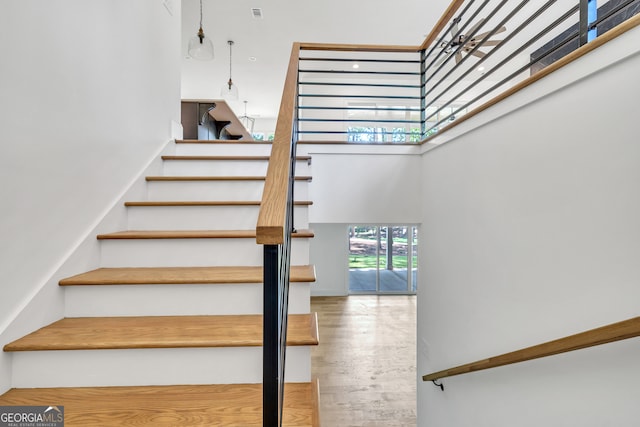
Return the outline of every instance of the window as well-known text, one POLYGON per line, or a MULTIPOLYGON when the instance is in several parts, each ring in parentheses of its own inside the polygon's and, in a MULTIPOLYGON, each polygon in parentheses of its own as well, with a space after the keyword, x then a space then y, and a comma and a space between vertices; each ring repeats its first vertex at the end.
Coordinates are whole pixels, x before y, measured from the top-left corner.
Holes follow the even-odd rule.
POLYGON ((411 142, 420 142, 420 128, 415 128, 407 129, 403 127, 385 128, 387 127, 348 127, 347 132, 347 142, 360 142, 367 143, 384 142, 403 143, 408 141, 411 142))

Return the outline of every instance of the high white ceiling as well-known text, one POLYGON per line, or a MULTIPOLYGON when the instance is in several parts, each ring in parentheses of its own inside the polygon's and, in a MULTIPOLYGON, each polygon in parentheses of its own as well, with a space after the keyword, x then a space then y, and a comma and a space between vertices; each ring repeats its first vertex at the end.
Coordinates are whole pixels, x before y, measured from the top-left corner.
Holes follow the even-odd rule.
POLYGON ((248 101, 247 112, 262 119, 271 119, 277 116, 286 68, 293 42, 410 45, 419 45, 449 4, 449 0, 327 0, 320 1, 302 0, 203 0, 203 26, 205 35, 213 40, 215 53, 214 61, 204 62, 188 58, 187 45, 189 38, 196 34, 199 26, 199 0, 182 0, 182 35, 183 39, 182 80, 182 98, 208 99, 220 97, 220 88, 229 79, 229 51, 227 40, 234 40, 232 78, 239 88, 240 100, 230 104, 239 116, 244 112, 244 100, 248 101), (261 8, 263 19, 254 19, 251 8, 261 8))

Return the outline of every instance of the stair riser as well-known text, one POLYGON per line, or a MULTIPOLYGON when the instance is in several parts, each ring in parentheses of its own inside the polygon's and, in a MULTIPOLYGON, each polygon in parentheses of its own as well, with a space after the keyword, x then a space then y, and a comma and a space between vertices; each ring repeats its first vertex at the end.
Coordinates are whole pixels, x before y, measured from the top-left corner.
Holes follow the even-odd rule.
MULTIPOLYGON (((176 267, 191 266, 227 266, 231 265, 244 266, 263 265, 263 247, 250 238, 240 239, 231 238, 227 239, 161 239, 103 240, 101 246, 101 267, 157 267, 172 266, 176 267)), ((291 263, 301 265, 309 264, 309 239, 293 239, 291 263)))
MULTIPOLYGON (((238 160, 166 160, 163 164, 164 176, 265 176, 267 171, 268 161, 264 160, 250 160, 246 161, 238 160)), ((307 161, 296 161, 296 174, 299 176, 309 176, 311 172, 307 161)))
MULTIPOLYGON (((159 201, 239 201, 243 200, 258 201, 262 199, 262 194, 264 186, 264 181, 153 181, 147 183, 147 190, 148 200, 159 201)), ((308 181, 297 181, 295 185, 295 196, 296 200, 309 200, 308 181)))
MULTIPOLYGON (((259 210, 259 206, 154 206, 150 207, 134 206, 128 208, 128 229, 133 230, 208 230, 213 229, 222 230, 255 229, 257 222, 259 210)), ((308 206, 298 206, 294 208, 295 227, 299 229, 308 228, 308 206)))
MULTIPOLYGON (((13 354, 13 367, 12 386, 18 388, 57 387, 125 386, 148 385, 252 383, 262 383, 262 347, 224 347, 218 348, 95 350, 18 352, 13 354)), ((286 381, 295 382, 310 382, 310 347, 287 347, 287 356, 286 381)))
MULTIPOLYGON (((245 284, 143 285, 77 286, 65 286, 65 317, 134 316, 201 315, 263 314, 262 302, 263 288, 262 284, 245 284)), ((310 312, 310 283, 292 283, 290 287, 289 306, 289 314, 302 314, 310 312)))
POLYGON ((185 143, 176 144, 175 155, 206 155, 229 156, 239 155, 252 156, 269 156, 271 153, 271 144, 242 144, 238 143, 226 144, 222 144, 218 143, 214 144, 205 144, 195 143, 191 144, 185 143))

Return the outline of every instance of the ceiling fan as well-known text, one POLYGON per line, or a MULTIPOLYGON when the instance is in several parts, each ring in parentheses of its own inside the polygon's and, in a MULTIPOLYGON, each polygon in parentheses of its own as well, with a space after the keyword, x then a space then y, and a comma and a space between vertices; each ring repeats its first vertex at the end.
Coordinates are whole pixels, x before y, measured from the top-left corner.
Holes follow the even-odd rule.
MULTIPOLYGON (((442 41, 439 46, 443 51, 444 55, 433 65, 440 65, 453 53, 457 65, 462 59, 462 53, 469 54, 483 59, 486 54, 478 49, 474 50, 478 45, 482 46, 495 46, 504 40, 482 40, 493 31, 484 32, 479 34, 474 34, 485 22, 484 18, 479 21, 467 32, 470 36, 463 34, 458 34, 459 30, 458 24, 462 18, 459 17, 454 19, 451 29, 452 41, 442 41)), ((506 31, 506 27, 502 26, 496 30, 493 34, 497 34, 506 31)))

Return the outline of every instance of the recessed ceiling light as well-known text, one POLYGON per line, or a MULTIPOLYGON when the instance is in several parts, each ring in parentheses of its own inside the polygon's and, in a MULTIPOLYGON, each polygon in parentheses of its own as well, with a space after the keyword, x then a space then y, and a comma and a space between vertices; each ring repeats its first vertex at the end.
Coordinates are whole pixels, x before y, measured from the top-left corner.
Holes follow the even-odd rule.
POLYGON ((248 58, 249 60, 249 61, 253 62, 257 61, 257 58, 253 56, 252 56, 248 58))
POLYGON ((359 64, 356 63, 355 65, 354 63, 352 67, 355 69, 358 69, 359 68, 359 64))
POLYGON ((481 66, 477 68, 477 71, 481 72, 485 70, 486 69, 482 66, 481 66))

